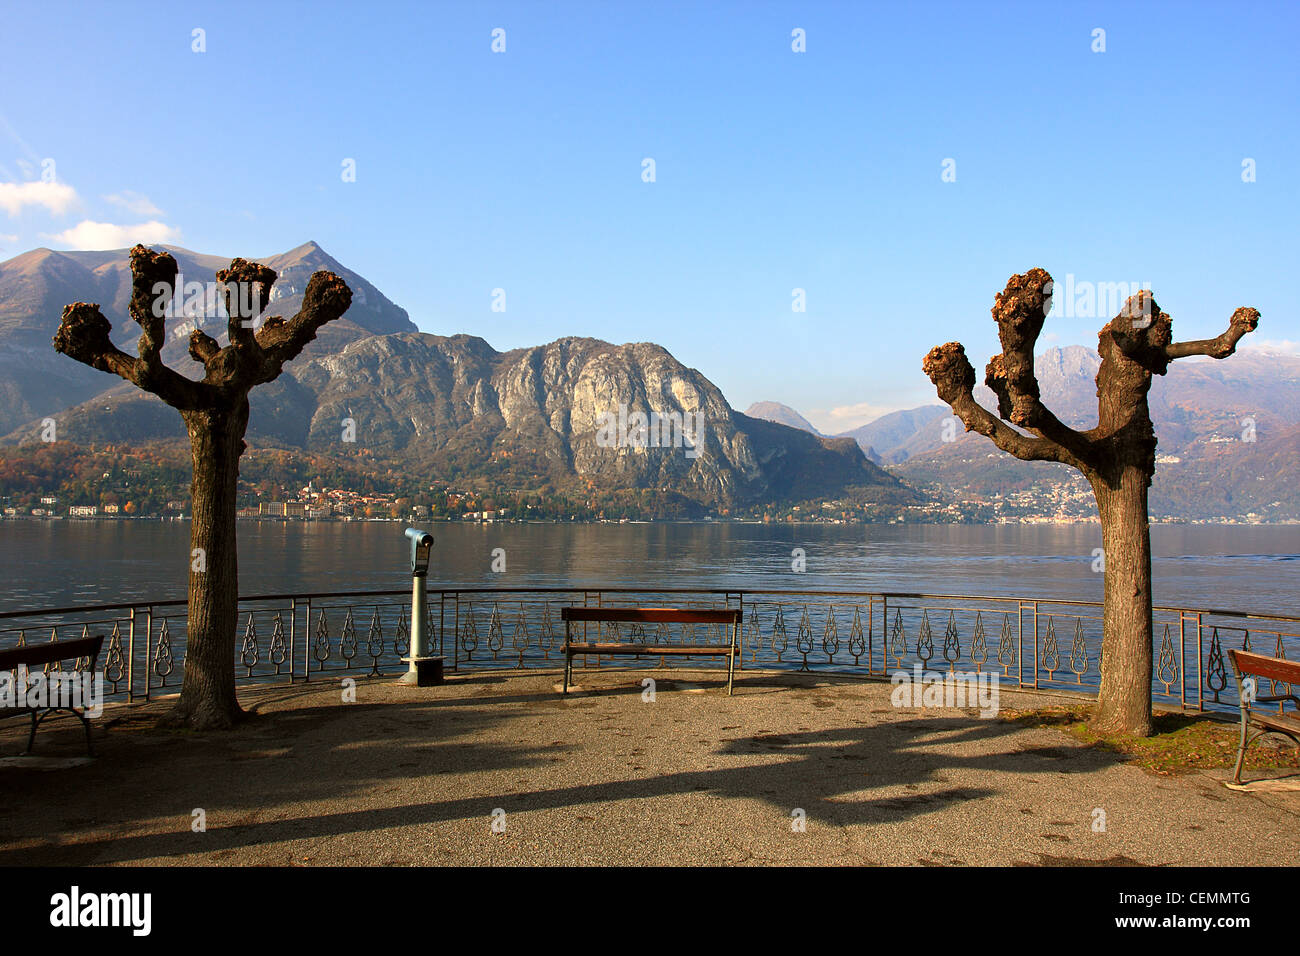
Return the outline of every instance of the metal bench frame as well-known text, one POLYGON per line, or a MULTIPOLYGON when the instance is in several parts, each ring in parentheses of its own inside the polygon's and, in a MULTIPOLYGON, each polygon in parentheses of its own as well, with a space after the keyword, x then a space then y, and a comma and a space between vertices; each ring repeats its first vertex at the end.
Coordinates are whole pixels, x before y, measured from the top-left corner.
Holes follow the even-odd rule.
MULTIPOLYGON (((32 667, 70 660, 89 659, 88 671, 93 675, 104 639, 103 635, 66 640, 0 650, 0 672, 11 671, 17 681, 20 667, 32 667)), ((40 707, 0 707, 0 718, 29 715, 31 719, 31 727, 25 754, 31 754, 38 727, 45 718, 61 710, 65 710, 77 717, 83 724, 88 756, 94 756, 90 722, 86 715, 75 708, 55 705, 40 707)))
POLYGON ((1244 683, 1247 675, 1293 686, 1300 682, 1300 663, 1230 648, 1229 657, 1239 693, 1241 721, 1241 735, 1233 782, 1240 785, 1245 755, 1250 743, 1269 732, 1285 735, 1300 747, 1300 719, 1285 713, 1263 713, 1253 709, 1253 705, 1289 701, 1300 709, 1300 699, 1294 694, 1267 696, 1256 695, 1249 702, 1244 683))

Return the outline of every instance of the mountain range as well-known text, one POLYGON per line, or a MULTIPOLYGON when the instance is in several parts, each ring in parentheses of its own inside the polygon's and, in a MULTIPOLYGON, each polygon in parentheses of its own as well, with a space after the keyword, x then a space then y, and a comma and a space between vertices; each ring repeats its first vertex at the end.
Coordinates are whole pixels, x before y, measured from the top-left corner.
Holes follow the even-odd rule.
MULTIPOLYGON (((279 273, 267 312, 293 315, 311 272, 324 268, 338 273, 353 290, 353 305, 273 382, 252 391, 248 443, 349 458, 363 450, 443 479, 489 479, 518 488, 601 489, 607 492, 647 489, 678 495, 710 511, 739 505, 853 495, 861 501, 910 503, 920 498, 870 460, 851 439, 826 438, 735 412, 714 384, 654 343, 612 344, 589 338, 564 338, 536 347, 499 352, 479 336, 424 334, 380 291, 311 242, 262 261, 279 273), (687 427, 666 435, 670 447, 638 447, 636 440, 601 441, 602 414, 621 410, 627 415, 655 413, 687 427), (688 433, 697 420, 703 433, 688 433)), ((44 417, 54 418, 59 439, 83 445, 185 441, 180 416, 151 395, 55 353, 50 343, 65 304, 80 300, 100 303, 120 347, 134 352, 134 325, 125 314, 130 285, 127 252, 71 253, 36 250, 0 264, 0 394, 5 399, 0 431, 8 445, 39 442, 44 417)), ((186 281, 210 282, 230 260, 169 247, 186 281)), ((163 356, 172 367, 197 377, 202 368, 185 354, 189 324, 182 315, 168 321, 169 342, 163 356)))
MULTIPOLYGON (((952 421, 948 407, 937 403, 893 412, 839 436, 822 435, 802 414, 778 402, 760 402, 739 413, 707 378, 653 343, 622 344, 572 337, 500 353, 480 336, 423 334, 378 288, 310 242, 262 261, 278 273, 268 312, 292 316, 313 271, 326 268, 342 276, 353 291, 353 305, 272 382, 251 393, 250 445, 356 460, 359 452, 435 477, 468 481, 488 479, 516 488, 657 492, 679 496, 706 511, 725 511, 733 506, 843 498, 901 506, 979 506, 989 516, 1034 508, 1072 515, 1093 508, 1080 476, 1056 463, 1021 463, 952 421), (689 425, 698 414, 704 426, 697 457, 682 443, 665 449, 599 441, 602 414, 621 408, 630 413, 673 415, 689 425)), ((1150 404, 1160 446, 1151 500, 1154 515, 1185 519, 1254 516, 1269 520, 1300 520, 1300 483, 1293 480, 1300 443, 1300 355, 1251 348, 1248 343, 1228 360, 1180 360, 1152 385, 1150 404)), ((65 304, 96 301, 113 326, 113 341, 131 353, 138 333, 126 310, 130 287, 127 251, 63 252, 37 248, 0 264, 0 441, 10 447, 40 441, 43 419, 54 418, 59 439, 85 445, 185 442, 179 416, 150 395, 54 352, 51 342, 65 304)), ((1047 348, 1034 362, 1044 402, 1066 423, 1085 429, 1095 424, 1097 355, 1091 348, 1047 348)), ((177 260, 184 283, 210 284, 229 258, 164 246, 177 260)), ((202 370, 185 352, 192 319, 169 318, 165 361, 195 378, 202 370)), ((989 409, 997 403, 981 385, 975 397, 989 409)))
MULTIPOLYGON (((54 352, 50 341, 59 324, 64 306, 77 301, 96 302, 112 326, 113 342, 132 354, 139 331, 127 314, 131 285, 127 250, 60 252, 41 247, 0 263, 0 436, 29 421, 53 415, 107 390, 113 379, 54 352)), ((352 305, 343 317, 323 328, 304 354, 308 357, 336 351, 351 342, 372 335, 417 330, 405 311, 391 302, 376 287, 329 256, 313 241, 282 254, 257 260, 278 272, 267 311, 289 317, 297 312, 309 277, 320 268, 333 271, 346 281, 353 292, 352 305)), ((170 246, 158 246, 171 253, 179 265, 178 285, 214 283, 216 271, 229 265, 230 259, 170 246)), ((162 353, 165 363, 195 378, 202 368, 188 357, 188 330, 193 327, 181 316, 168 323, 169 340, 162 353)))

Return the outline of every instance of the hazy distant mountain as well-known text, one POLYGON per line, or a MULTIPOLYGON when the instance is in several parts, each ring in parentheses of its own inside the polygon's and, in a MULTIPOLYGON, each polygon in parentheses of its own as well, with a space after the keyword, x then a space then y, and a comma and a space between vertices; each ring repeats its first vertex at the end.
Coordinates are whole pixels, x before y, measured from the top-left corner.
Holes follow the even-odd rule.
MULTIPOLYGON (((0 263, 0 435, 29 420, 54 414, 116 386, 117 377, 93 370, 54 352, 51 341, 58 327, 64 306, 77 301, 97 302, 112 325, 113 342, 131 353, 141 331, 126 313, 130 293, 129 250, 59 252, 41 247, 0 263)), ((337 262, 312 241, 282 254, 258 260, 278 272, 268 312, 289 317, 298 311, 309 275, 322 268, 338 273, 353 291, 353 303, 344 317, 324 328, 303 356, 327 354, 367 335, 416 330, 406 313, 361 276, 337 262)), ((212 283, 217 270, 229 265, 231 257, 207 255, 172 246, 158 246, 174 255, 180 271, 177 283, 212 283)), ((197 378, 202 368, 186 354, 190 322, 182 316, 168 321, 169 341, 163 352, 164 361, 183 373, 197 378)), ((224 331, 222 320, 208 319, 204 324, 215 337, 224 331)))
MULTIPOLYGON (((626 489, 668 489, 711 508, 734 504, 839 496, 852 487, 868 489, 869 500, 912 501, 917 497, 866 458, 850 439, 827 439, 734 412, 720 391, 698 371, 684 367, 660 346, 644 343, 617 346, 590 338, 564 338, 543 346, 500 353, 479 337, 404 333, 363 338, 336 352, 296 363, 275 381, 251 393, 250 443, 274 444, 343 456, 372 452, 403 458, 432 477, 491 477, 520 488, 546 483, 574 489, 592 481, 605 492, 626 489), (686 448, 605 447, 598 439, 602 411, 617 412, 622 405, 630 413, 680 414, 688 426, 700 412, 704 424, 697 458, 686 455, 686 448), (344 441, 345 419, 354 422, 355 443, 344 441)), ((57 415, 60 437, 77 443, 182 438, 179 416, 156 399, 127 387, 57 415)), ((9 437, 24 443, 36 439, 36 426, 29 425, 9 437)))
POLYGON ((946 405, 931 405, 887 414, 865 425, 845 433, 845 437, 853 438, 870 457, 873 453, 884 463, 897 463, 938 443, 941 435, 940 420, 951 416, 951 410, 946 405))
POLYGON ((777 423, 806 431, 815 435, 822 435, 817 429, 793 408, 777 402, 765 401, 754 403, 743 413, 749 417, 777 423))
MULTIPOLYGON (((1188 518, 1228 517, 1252 512, 1273 520, 1300 518, 1300 484, 1295 453, 1300 440, 1300 355, 1244 348, 1225 360, 1184 360, 1172 364, 1167 374, 1154 379, 1149 400, 1158 443, 1158 463, 1150 497, 1153 514, 1188 518)), ((1080 483, 1069 468, 1051 463, 1023 463, 1000 451, 981 435, 967 435, 959 424, 955 443, 942 442, 940 421, 952 413, 943 405, 936 420, 925 423, 904 446, 911 452, 892 470, 909 482, 959 498, 982 499, 997 494, 1036 488, 1045 500, 1056 495, 1057 489, 1080 483)), ((1044 403, 1066 423, 1084 430, 1097 424, 1096 374, 1101 359, 1089 349, 1073 346, 1036 355, 1035 364, 1044 403)), ((981 403, 993 408, 992 394, 982 387, 976 391, 981 403)))

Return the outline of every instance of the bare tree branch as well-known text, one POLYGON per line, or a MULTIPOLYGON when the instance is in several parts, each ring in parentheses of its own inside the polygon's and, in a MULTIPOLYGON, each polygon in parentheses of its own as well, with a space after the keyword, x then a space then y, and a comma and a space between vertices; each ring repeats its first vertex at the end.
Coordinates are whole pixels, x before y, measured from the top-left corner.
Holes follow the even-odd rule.
POLYGON ((196 329, 190 334, 188 354, 196 361, 205 365, 220 352, 220 347, 216 340, 203 331, 196 329))
POLYGON ((230 344, 252 364, 261 362, 260 349, 255 338, 256 321, 269 301, 272 286, 278 275, 267 266, 236 257, 229 267, 218 271, 215 278, 220 283, 228 317, 228 336, 230 344))
MULTIPOLYGON (((52 342, 56 350, 89 366, 118 375, 145 391, 156 395, 168 404, 183 411, 205 406, 208 397, 200 384, 185 378, 160 362, 155 344, 158 331, 152 315, 145 316, 151 320, 142 338, 140 347, 152 361, 143 356, 130 356, 116 347, 110 339, 111 326, 96 304, 80 302, 65 307, 59 328, 52 342)), ((157 317, 156 322, 160 325, 163 320, 157 317)))
POLYGON ((150 367, 161 366, 160 352, 165 340, 165 319, 166 305, 172 300, 178 265, 169 253, 153 251, 138 243, 129 251, 129 260, 132 277, 132 293, 129 303, 129 313, 143 331, 137 347, 140 358, 150 367))
POLYGON ((344 314, 351 305, 352 292, 342 279, 329 271, 320 271, 313 275, 307 286, 300 311, 288 322, 268 320, 258 332, 256 338, 263 351, 264 359, 254 384, 272 380, 278 375, 284 364, 296 357, 315 336, 320 327, 344 314))
POLYGON ((1244 336, 1257 328, 1260 314, 1255 308, 1242 307, 1235 310, 1230 319, 1229 329, 1214 339, 1189 341, 1169 344, 1165 350, 1169 360, 1195 355, 1207 355, 1217 359, 1223 359, 1234 353, 1238 341, 1244 336))
POLYGON ((1001 449, 1022 460, 1031 461, 1042 460, 1063 462, 1085 471, 1085 464, 1065 447, 1047 438, 1021 435, 976 402, 973 396, 975 373, 960 343, 951 342, 931 350, 924 359, 923 369, 934 385, 940 398, 948 404, 967 429, 987 436, 1001 449))
POLYGON ((1098 351, 1105 361, 1107 353, 1103 343, 1108 339, 1113 342, 1121 355, 1152 374, 1164 375, 1167 371, 1169 360, 1166 349, 1172 339, 1172 320, 1156 303, 1150 290, 1140 290, 1128 298, 1118 314, 1098 333, 1098 351))
POLYGON ((1092 453, 1089 438, 1063 423, 1042 403, 1034 365, 1034 349, 1048 312, 1053 284, 1050 274, 1045 269, 1035 268, 1022 275, 1012 275, 1002 293, 997 295, 991 313, 998 326, 1003 352, 991 359, 986 368, 985 384, 997 395, 1000 418, 1035 432, 1066 449, 1078 460, 1090 460, 1092 453))

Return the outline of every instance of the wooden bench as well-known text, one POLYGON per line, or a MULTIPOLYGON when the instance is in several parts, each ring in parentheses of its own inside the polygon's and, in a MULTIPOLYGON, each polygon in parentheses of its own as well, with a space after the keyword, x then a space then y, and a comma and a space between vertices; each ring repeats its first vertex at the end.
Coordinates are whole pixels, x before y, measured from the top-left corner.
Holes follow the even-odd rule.
POLYGON ((727 692, 730 697, 733 690, 735 662, 741 651, 739 638, 743 612, 739 609, 717 609, 563 607, 560 612, 565 625, 564 655, 565 661, 563 692, 567 694, 572 678, 573 656, 582 654, 612 655, 697 656, 726 656, 728 660, 727 692), (731 625, 729 644, 654 644, 633 642, 613 642, 600 640, 599 628, 606 623, 731 625), (596 623, 597 641, 575 641, 572 626, 576 623, 596 623))
MULTIPOLYGON (((17 689, 21 674, 20 667, 31 668, 62 661, 89 659, 88 670, 93 676, 104 637, 97 636, 29 645, 0 651, 0 672, 13 672, 13 686, 17 689)), ((31 753, 38 726, 47 717, 60 710, 66 710, 76 716, 84 725, 88 757, 94 755, 89 718, 73 706, 64 706, 52 697, 47 697, 48 706, 0 706, 0 718, 28 714, 31 719, 31 728, 25 753, 31 753)))
POLYGON ((1241 739, 1233 780, 1239 785, 1246 751, 1251 741, 1269 733, 1282 733, 1300 746, 1300 720, 1291 713, 1267 713, 1256 709, 1256 705, 1288 701, 1300 708, 1300 701, 1294 693, 1274 696, 1259 696, 1259 684, 1265 679, 1294 686, 1300 683, 1300 663, 1239 650, 1229 649, 1229 656, 1236 680, 1239 694, 1241 719, 1241 739), (1246 691, 1245 681, 1248 676, 1256 679, 1254 698, 1246 691), (1258 732, 1251 735, 1252 728, 1258 732))

